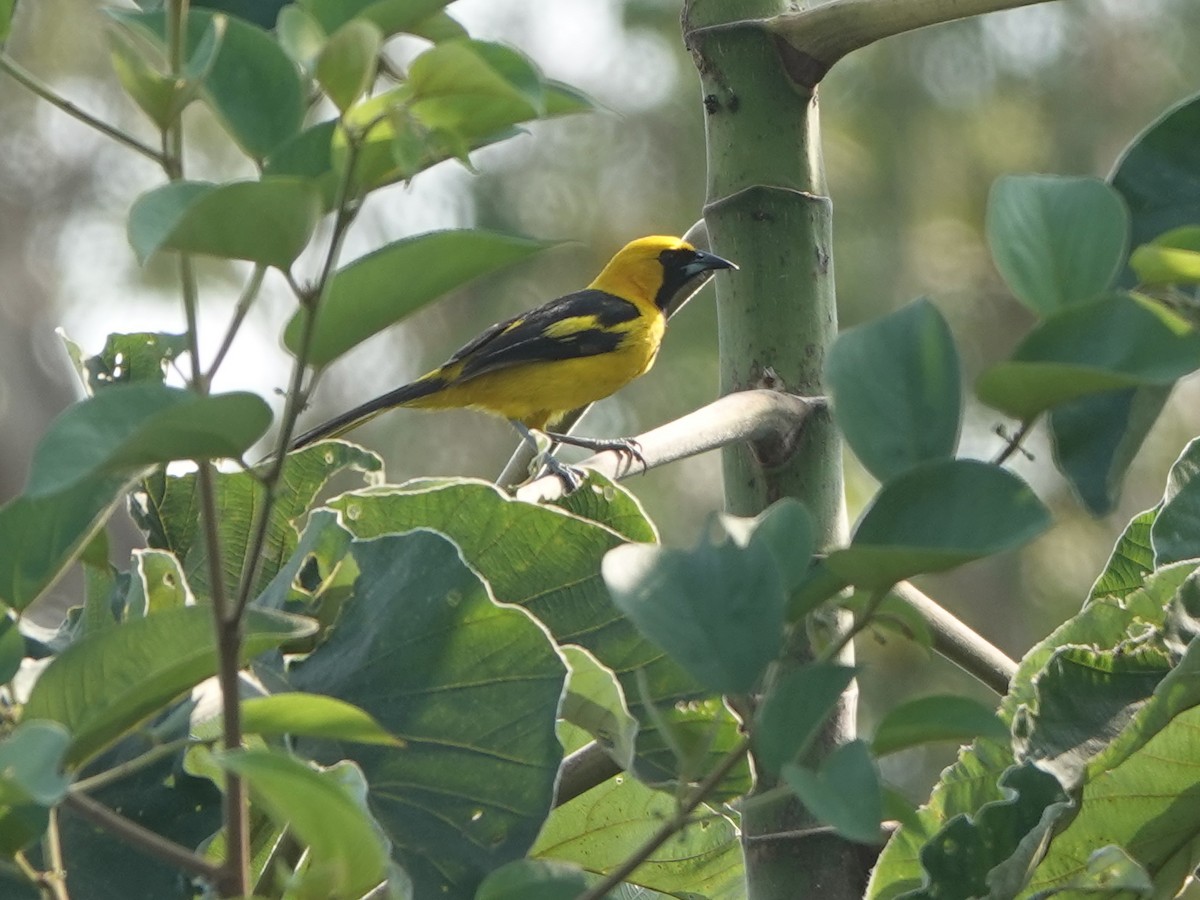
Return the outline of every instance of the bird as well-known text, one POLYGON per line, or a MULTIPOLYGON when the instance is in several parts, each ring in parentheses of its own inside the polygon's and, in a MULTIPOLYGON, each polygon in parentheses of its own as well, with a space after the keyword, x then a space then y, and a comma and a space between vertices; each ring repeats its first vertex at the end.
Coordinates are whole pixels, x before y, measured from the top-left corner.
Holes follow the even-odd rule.
MULTIPOLYGON (((650 369, 659 351, 672 301, 689 288, 693 291, 720 269, 736 269, 736 264, 676 237, 657 235, 635 239, 618 251, 589 285, 489 327, 454 353, 445 363, 412 382, 393 389, 306 432, 290 442, 293 451, 323 439, 340 436, 384 412, 399 407, 430 409, 470 408, 506 418, 538 454, 536 431, 555 442, 598 450, 615 450, 640 459, 640 451, 630 439, 585 438, 549 430, 570 412, 609 396, 650 369)), ((572 492, 583 483, 578 471, 547 454, 543 463, 572 492)))

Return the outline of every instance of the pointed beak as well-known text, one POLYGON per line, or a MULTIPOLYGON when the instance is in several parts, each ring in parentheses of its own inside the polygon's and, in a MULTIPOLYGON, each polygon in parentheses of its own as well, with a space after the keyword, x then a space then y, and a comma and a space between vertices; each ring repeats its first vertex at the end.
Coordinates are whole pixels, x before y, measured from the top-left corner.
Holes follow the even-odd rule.
POLYGON ((721 257, 706 251, 696 250, 694 260, 685 265, 685 271, 688 278, 708 272, 723 269, 738 269, 737 265, 721 257))

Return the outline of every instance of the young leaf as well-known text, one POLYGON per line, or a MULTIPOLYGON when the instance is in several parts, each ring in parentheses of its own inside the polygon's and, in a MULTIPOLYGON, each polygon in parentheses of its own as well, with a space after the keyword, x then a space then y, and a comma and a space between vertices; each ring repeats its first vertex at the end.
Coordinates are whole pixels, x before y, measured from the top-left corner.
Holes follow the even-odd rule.
POLYGON ((141 264, 163 249, 234 259, 242 259, 287 270, 307 244, 322 212, 320 189, 308 179, 285 176, 267 176, 259 180, 216 185, 199 182, 173 182, 141 195, 131 208, 128 228, 129 240, 141 264))
POLYGON ((242 702, 242 725, 247 733, 267 735, 290 735, 325 738, 335 740, 403 747, 405 742, 389 733, 368 713, 348 703, 329 696, 299 692, 292 692, 247 699, 242 702))
POLYGON ((316 78, 335 105, 344 113, 356 100, 366 92, 374 80, 379 53, 383 42, 383 34, 374 23, 355 18, 331 34, 317 58, 315 70, 316 78))
MULTIPOLYGON (((552 245, 548 243, 477 230, 437 231, 394 242, 350 263, 334 274, 319 307, 308 363, 322 367, 367 338, 398 321, 430 301, 478 277, 518 262, 552 245)), ((292 353, 297 352, 306 314, 302 309, 290 320, 285 331, 285 344, 292 353)))
POLYGON ((991 367, 982 374, 976 384, 977 394, 986 404, 1025 421, 1052 407, 1092 394, 1145 385, 1167 386, 1200 366, 1200 335, 1175 314, 1163 308, 1128 295, 1117 294, 1083 305, 1078 304, 1049 316, 1022 341, 1009 360, 991 367))
POLYGON ((810 812, 820 820, 832 826, 841 835, 850 840, 867 844, 879 844, 882 838, 880 827, 883 809, 882 791, 875 765, 866 744, 859 739, 838 747, 823 760, 816 771, 786 762, 782 768, 783 779, 810 812))
POLYGON ((1134 249, 1129 262, 1142 285, 1197 284, 1200 280, 1200 226, 1193 225, 1174 229, 1134 249))
POLYGON ((863 465, 882 482, 926 460, 952 457, 958 439, 962 403, 959 359, 947 324, 936 308, 927 300, 921 299, 880 319, 842 332, 831 348, 825 364, 825 377, 831 397, 834 414, 845 436, 863 465))
POLYGON ((674 550, 643 544, 628 544, 606 553, 601 570, 614 602, 643 633, 706 686, 719 693, 738 694, 751 691, 768 663, 778 655, 782 640, 784 588, 770 551, 756 542, 742 548, 732 541, 715 544, 703 541, 692 551, 674 550))
POLYGON ((1151 571, 1176 562, 1195 558, 1200 552, 1195 539, 1200 530, 1200 476, 1200 439, 1192 439, 1171 467, 1162 501, 1151 521, 1149 532, 1149 544, 1152 555, 1151 571))
POLYGON ((1111 596, 1122 599, 1143 586, 1148 575, 1154 571, 1154 551, 1151 541, 1151 529, 1158 512, 1156 507, 1136 515, 1128 524, 1116 544, 1104 569, 1097 578, 1089 593, 1089 602, 1105 596, 1111 596))
POLYGON ((1002 743, 1009 738, 1009 730, 996 715, 995 710, 970 698, 957 695, 939 695, 918 698, 891 709, 877 727, 872 744, 872 752, 879 757, 925 743, 937 741, 954 741, 966 743, 979 736, 1002 743))
POLYGON ((271 421, 271 410, 261 398, 246 392, 204 396, 150 382, 112 387, 67 409, 51 425, 36 449, 26 496, 33 499, 66 491, 91 478, 113 475, 133 475, 148 467, 176 460, 239 457, 265 432, 271 421))
POLYGON ((1108 290, 1123 262, 1130 231, 1129 214, 1119 194, 1099 179, 1050 176, 1004 176, 994 183, 989 198, 987 216, 988 242, 999 270, 1015 296, 1036 313, 1047 315, 1076 304, 1091 301, 1108 290))
MULTIPOLYGON (((65 761, 70 767, 78 767, 203 680, 215 674, 217 664, 212 625, 212 609, 203 605, 170 609, 95 634, 68 647, 46 668, 33 687, 24 711, 27 719, 47 719, 61 723, 71 732, 71 742, 65 761)), ((315 625, 309 620, 272 611, 250 609, 245 618, 244 660, 292 639, 313 633, 315 625)))
POLYGON ((1051 515, 1024 481, 1006 470, 983 462, 963 459, 926 463, 884 484, 859 521, 849 548, 833 551, 825 561, 830 570, 848 582, 871 590, 883 590, 916 574, 943 571, 982 557, 1017 548, 1048 528, 1051 515))
POLYGON ((261 804, 277 822, 289 825, 298 839, 308 847, 311 854, 300 875, 298 889, 300 896, 359 897, 385 879, 388 853, 386 845, 364 809, 345 788, 293 756, 271 749, 245 749, 217 754, 216 759, 221 766, 246 780, 254 800, 261 804))
POLYGON ((813 663, 790 671, 776 682, 757 712, 752 733, 758 764, 771 774, 777 774, 785 764, 793 761, 804 752, 856 674, 856 668, 827 663, 813 663))

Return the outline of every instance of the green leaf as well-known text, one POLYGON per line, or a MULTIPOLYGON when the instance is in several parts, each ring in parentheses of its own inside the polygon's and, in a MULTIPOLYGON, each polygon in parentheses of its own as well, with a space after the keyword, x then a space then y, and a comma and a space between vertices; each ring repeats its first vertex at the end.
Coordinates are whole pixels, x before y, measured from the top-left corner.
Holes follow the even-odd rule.
POLYGON ((1152 551, 1152 570, 1180 561, 1195 558, 1200 554, 1196 538, 1200 531, 1200 470, 1200 439, 1193 439, 1184 449, 1171 467, 1163 499, 1151 521, 1149 529, 1149 544, 1152 551))
POLYGON ((1116 544, 1104 569, 1093 585, 1089 593, 1089 602, 1108 595, 1122 600, 1131 593, 1144 585, 1147 576, 1154 571, 1154 552, 1151 542, 1151 528, 1157 516, 1157 508, 1152 508, 1137 515, 1129 523, 1116 544))
POLYGON ((21 633, 16 620, 5 614, 0 619, 0 684, 8 684, 19 671, 25 654, 25 640, 21 633))
POLYGON ((814 771, 792 763, 785 763, 782 768, 783 779, 810 812, 821 821, 830 825, 841 835, 850 840, 867 844, 881 843, 880 825, 883 811, 882 791, 875 765, 866 744, 859 739, 839 746, 821 761, 820 768, 814 771))
POLYGON ((804 505, 791 498, 783 498, 770 506, 754 519, 749 519, 725 515, 718 516, 717 522, 738 545, 744 547, 753 542, 761 545, 770 552, 785 590, 790 593, 803 583, 808 575, 815 546, 815 531, 811 517, 804 505))
MULTIPOLYGON (((596 874, 608 873, 640 848, 676 811, 676 802, 670 795, 654 790, 628 776, 620 774, 552 811, 530 855, 534 857, 575 863, 596 874)), ((702 821, 689 824, 660 847, 628 880, 642 888, 679 897, 702 897, 708 900, 740 900, 745 897, 744 869, 737 829, 717 808, 702 805, 696 810, 702 821)))
POLYGON ((13 15, 15 11, 17 0, 0 0, 0 45, 7 40, 11 32, 11 23, 13 15))
POLYGON ((1135 248, 1130 257, 1129 263, 1142 285, 1157 286, 1175 284, 1200 284, 1200 226, 1191 225, 1174 229, 1159 236, 1149 243, 1135 248))
POLYGON ((385 730, 406 740, 406 749, 358 744, 343 751, 362 766, 372 790, 370 807, 394 845, 396 857, 412 877, 416 895, 468 900, 486 873, 526 853, 551 805, 561 749, 555 734, 555 717, 566 669, 540 628, 521 611, 494 605, 486 588, 445 538, 425 530, 356 543, 352 549, 360 574, 353 593, 328 641, 292 670, 294 685, 352 703, 374 716, 385 730))
POLYGON ((0 806, 9 807, 31 803, 52 808, 65 794, 71 780, 59 770, 71 739, 69 732, 57 722, 39 720, 26 716, 0 744, 0 806))
POLYGON ((245 749, 217 754, 216 759, 222 767, 242 777, 249 785, 253 800, 262 805, 277 822, 288 825, 311 854, 304 865, 297 890, 300 897, 359 897, 385 879, 388 850, 369 817, 346 789, 334 780, 319 773, 295 757, 272 749, 245 749))
POLYGON ((825 364, 825 380, 831 396, 835 418, 860 462, 882 482, 926 460, 952 457, 958 438, 961 417, 962 391, 958 356, 947 324, 935 306, 923 298, 876 321, 843 331, 831 348, 825 364))
POLYGON ((366 92, 374 81, 377 64, 384 37, 379 28, 371 22, 355 19, 346 23, 330 35, 316 61, 315 76, 329 97, 343 113, 366 92))
POLYGON ((271 421, 271 410, 259 396, 243 392, 205 396, 155 383, 142 383, 112 387, 67 409, 53 421, 36 449, 25 496, 35 499, 72 489, 88 479, 110 475, 134 475, 151 466, 181 459, 238 458, 265 432, 271 421))
POLYGON ((1030 900, 1040 900, 1065 892, 1125 896, 1128 891, 1138 896, 1147 897, 1155 895, 1155 887, 1146 871, 1120 847, 1110 844, 1092 852, 1086 860, 1083 871, 1062 885, 1034 894, 1030 900))
POLYGON ((1125 295, 1114 295, 1086 305, 1077 305, 1049 316, 1022 341, 1009 360, 987 369, 975 385, 980 400, 1014 417, 1025 421, 1052 407, 1092 394, 1139 386, 1168 386, 1200 365, 1200 336, 1184 320, 1162 307, 1125 295))
POLYGON ((602 573, 616 606, 627 615, 644 635, 656 643, 699 681, 720 694, 742 694, 752 690, 768 663, 778 655, 782 645, 784 587, 769 549, 753 542, 744 547, 728 541, 715 544, 703 539, 692 551, 668 549, 644 544, 628 544, 610 551, 604 558, 602 573))
MULTIPOLYGON (((391 243, 341 268, 333 275, 319 308, 308 360, 311 365, 324 366, 372 335, 397 322, 430 301, 482 275, 504 268, 552 245, 542 242, 477 230, 436 231, 391 243)), ((292 353, 297 353, 307 311, 300 311, 290 320, 285 331, 285 344, 292 353)))
MULTIPOLYGON (((223 20, 224 34, 216 57, 203 80, 202 95, 240 147, 254 159, 262 159, 300 130, 305 108, 304 93, 296 67, 269 33, 246 21, 204 9, 191 9, 188 17, 186 56, 193 58, 217 21, 223 20)), ((166 17, 162 9, 149 12, 112 11, 109 15, 131 28, 137 28, 164 47, 166 17)))
POLYGON ((1110 287, 1123 262, 1130 233, 1129 214, 1119 194, 1099 179, 1041 176, 1003 176, 994 183, 989 197, 986 226, 989 245, 997 267, 1015 296, 1036 313, 1046 315, 1097 298, 1110 287))
POLYGON ((926 463, 884 484, 859 521, 849 548, 833 551, 826 560, 827 567, 845 581, 872 590, 883 590, 916 574, 943 571, 983 557, 1013 549, 1033 539, 1050 525, 1050 514, 1026 483, 1006 470, 982 462, 964 459, 926 463))
MULTIPOLYGON (((413 481, 404 488, 383 488, 367 493, 349 493, 330 502, 342 526, 363 539, 420 528, 433 529, 455 541, 469 565, 486 579, 498 601, 521 606, 544 625, 558 644, 579 644, 618 676, 630 712, 639 722, 635 765, 640 777, 660 784, 678 776, 678 761, 663 728, 686 734, 690 743, 707 748, 706 765, 712 765, 740 739, 737 722, 721 702, 701 702, 710 693, 651 642, 642 637, 613 604, 599 571, 605 552, 623 543, 625 538, 611 530, 553 507, 516 501, 486 481, 413 481)), ((739 767, 721 787, 731 797, 749 789, 748 769, 739 767)))
POLYGON ((573 900, 586 892, 588 883, 581 868, 574 865, 546 860, 521 859, 509 863, 493 872, 481 883, 474 900, 573 900))
MULTIPOLYGON (((24 713, 27 719, 47 719, 61 723, 71 732, 71 742, 65 762, 75 769, 203 680, 217 673, 211 607, 195 606, 166 610, 95 634, 68 647, 45 669, 32 689, 24 713)), ((250 609, 245 618, 244 660, 292 639, 314 632, 312 621, 272 611, 250 609)))
POLYGON ((248 699, 242 701, 242 727, 248 733, 267 735, 292 735, 403 747, 404 742, 386 731, 371 715, 349 703, 325 695, 295 692, 248 699))
MULTIPOLYGON (((332 477, 343 472, 360 472, 364 483, 375 484, 382 480, 382 461, 377 455, 347 442, 328 441, 288 454, 281 477, 282 490, 272 510, 255 584, 251 587, 251 598, 263 591, 290 558, 297 546, 298 535, 295 523, 311 508, 332 477)), ((188 582, 199 597, 210 597, 212 591, 206 544, 199 530, 200 494, 196 473, 179 476, 157 473, 145 482, 138 503, 132 507, 133 516, 153 547, 169 551, 181 560, 188 582)), ((264 488, 254 472, 216 472, 213 478, 217 507, 222 511, 216 526, 222 559, 226 564, 224 587, 231 596, 236 591, 242 574, 241 565, 250 545, 255 514, 265 500, 264 488)), ((293 577, 289 577, 286 586, 280 586, 275 595, 287 596, 293 577)))
POLYGON ((142 264, 163 249, 234 259, 242 259, 287 270, 306 246, 321 215, 321 196, 318 187, 308 179, 286 176, 266 176, 261 180, 214 185, 201 182, 174 182, 155 189, 138 198, 131 209, 128 228, 129 240, 142 264))
POLYGON ((855 676, 857 669, 830 663, 817 662, 789 671, 771 686, 756 713, 753 735, 757 763, 768 773, 777 774, 783 766, 803 754, 855 676))
POLYGON ((617 533, 629 541, 653 543, 658 541, 658 533, 638 498, 626 488, 598 472, 588 472, 587 481, 584 488, 572 492, 553 501, 553 505, 573 515, 601 525, 617 533))
POLYGON ((102 526, 122 497, 129 479, 110 476, 83 480, 65 491, 42 497, 19 496, 0 507, 0 545, 5 549, 0 555, 0 601, 12 609, 24 610, 53 585, 102 526))
POLYGON ((999 742, 1008 740, 1009 730, 996 715, 995 710, 970 698, 957 695, 936 695, 915 699, 889 710, 877 727, 872 744, 872 752, 879 757, 925 743, 944 741, 968 742, 977 737, 983 737, 999 742))
POLYGON ((327 32, 331 33, 353 19, 358 18, 373 22, 382 29, 385 35, 390 36, 420 23, 446 6, 450 0, 299 0, 299 5, 308 10, 327 32))
POLYGON ((1132 217, 1131 242, 1134 247, 1146 244, 1168 231, 1200 222, 1200 163, 1195 154, 1195 136, 1200 126, 1200 96, 1193 95, 1167 111, 1131 142, 1116 165, 1112 180, 1113 186, 1126 202, 1132 217))
POLYGON ((127 617, 141 617, 168 609, 185 607, 195 602, 177 558, 172 554, 158 550, 147 549, 133 551, 133 571, 125 613, 127 617))
POLYGON ((293 61, 302 68, 311 70, 327 40, 327 34, 318 22, 298 4, 289 3, 281 9, 275 28, 279 44, 293 61))
POLYGON ((637 724, 625 707, 618 684, 613 673, 599 665, 590 655, 576 647, 567 646, 560 649, 570 669, 566 692, 562 700, 560 715, 566 721, 585 731, 599 743, 619 765, 622 770, 628 770, 633 763, 637 724))
MULTIPOLYGON (((467 135, 480 134, 480 120, 489 117, 497 124, 497 108, 511 110, 510 116, 542 115, 543 111, 542 77, 530 60, 512 48, 500 44, 471 40, 440 42, 415 58, 410 66, 408 84, 413 93, 412 111, 428 127, 467 135)), ((520 120, 513 117, 506 125, 520 120)), ((496 130, 493 123, 487 130, 496 130)))
POLYGON ((111 385, 139 382, 164 382, 168 364, 187 352, 187 334, 157 333, 109 334, 101 353, 81 361, 81 374, 91 395, 111 385))

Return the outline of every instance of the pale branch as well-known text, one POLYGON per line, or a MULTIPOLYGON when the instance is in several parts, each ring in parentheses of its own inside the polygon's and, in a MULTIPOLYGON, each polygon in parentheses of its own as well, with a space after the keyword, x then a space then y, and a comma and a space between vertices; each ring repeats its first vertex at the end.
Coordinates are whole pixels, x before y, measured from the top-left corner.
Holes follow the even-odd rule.
MULTIPOLYGON (((767 452, 774 458, 793 446, 806 421, 814 410, 824 407, 825 401, 823 397, 806 398, 775 391, 760 389, 730 394, 682 417, 632 439, 639 449, 643 461, 631 460, 626 453, 607 450, 586 458, 578 466, 595 470, 613 479, 619 479, 741 441, 748 441, 767 452)), ((551 475, 540 478, 518 489, 516 498, 532 502, 548 502, 562 497, 564 485, 559 477, 551 475)))
POLYGON ((959 620, 912 584, 905 581, 894 588, 894 593, 916 610, 930 628, 935 652, 952 662, 1000 695, 1006 694, 1010 683, 1017 670, 1017 663, 983 637, 959 620))
POLYGON ((622 768, 605 750, 601 745, 594 741, 587 744, 565 757, 560 764, 553 806, 558 808, 576 797, 618 775, 622 772, 622 768))

